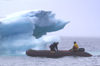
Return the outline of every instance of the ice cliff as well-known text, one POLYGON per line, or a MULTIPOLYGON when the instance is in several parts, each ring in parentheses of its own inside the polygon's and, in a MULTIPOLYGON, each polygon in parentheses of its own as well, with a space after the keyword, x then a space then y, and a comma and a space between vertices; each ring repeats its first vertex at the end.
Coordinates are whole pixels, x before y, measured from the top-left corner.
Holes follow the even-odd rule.
POLYGON ((46 49, 46 45, 58 40, 60 39, 55 39, 53 36, 53 38, 46 36, 47 32, 51 32, 60 30, 60 29, 64 28, 65 25, 69 23, 67 22, 66 22, 59 20, 55 18, 55 14, 54 14, 50 11, 42 11, 44 10, 39 11, 35 11, 29 10, 31 11, 24 11, 12 14, 8 16, 7 17, 0 20, 0 54, 16 54, 14 55, 19 54, 25 52, 26 50, 32 48, 37 50, 37 49, 41 50, 39 49, 46 49))

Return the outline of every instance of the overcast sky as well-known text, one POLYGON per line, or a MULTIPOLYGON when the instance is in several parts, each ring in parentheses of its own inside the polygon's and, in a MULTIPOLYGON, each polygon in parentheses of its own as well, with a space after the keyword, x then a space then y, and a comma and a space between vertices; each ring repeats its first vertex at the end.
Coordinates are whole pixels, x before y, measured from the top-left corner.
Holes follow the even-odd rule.
POLYGON ((66 26, 65 28, 61 30, 56 32, 50 33, 50 35, 66 36, 77 37, 100 37, 100 0, 0 0, 0 16, 1 18, 7 16, 5 15, 10 14, 12 13, 21 11, 26 10, 44 10, 49 11, 49 10, 54 12, 55 14, 56 12, 56 17, 66 21, 70 21, 71 22, 67 25, 66 26))

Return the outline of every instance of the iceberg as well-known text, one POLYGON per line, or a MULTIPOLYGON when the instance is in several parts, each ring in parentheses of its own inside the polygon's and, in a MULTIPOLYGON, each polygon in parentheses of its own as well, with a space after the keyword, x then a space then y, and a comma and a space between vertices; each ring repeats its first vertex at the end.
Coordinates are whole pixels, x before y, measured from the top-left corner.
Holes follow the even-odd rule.
POLYGON ((42 11, 36 11, 30 10, 28 11, 24 11, 15 13, 8 16, 7 17, 0 20, 0 46, 1 44, 0 49, 0 54, 2 55, 6 55, 4 54, 8 55, 11 54, 9 55, 15 54, 13 55, 20 54, 24 54, 24 52, 28 49, 32 48, 37 50, 40 49, 38 50, 46 49, 46 45, 58 40, 60 39, 57 38, 56 40, 53 36, 53 38, 49 36, 49 38, 46 34, 49 32, 57 31, 63 28, 64 28, 65 25, 69 23, 69 22, 59 20, 55 18, 55 14, 54 14, 50 11, 46 11, 40 10, 42 11))

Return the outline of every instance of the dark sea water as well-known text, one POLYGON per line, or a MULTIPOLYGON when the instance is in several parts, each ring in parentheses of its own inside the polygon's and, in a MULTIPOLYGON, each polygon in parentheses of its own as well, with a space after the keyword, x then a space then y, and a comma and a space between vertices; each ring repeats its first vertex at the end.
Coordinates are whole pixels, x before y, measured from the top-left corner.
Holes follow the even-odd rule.
POLYGON ((60 58, 53 58, 37 57, 31 57, 24 55, 26 56, 0 56, 0 66, 100 66, 100 38, 77 38, 65 37, 61 37, 61 40, 59 45, 59 49, 62 50, 67 50, 71 48, 72 48, 74 40, 75 41, 76 41, 79 46, 79 47, 84 48, 85 48, 85 51, 90 53, 94 56, 90 57, 78 57, 68 56, 60 58))

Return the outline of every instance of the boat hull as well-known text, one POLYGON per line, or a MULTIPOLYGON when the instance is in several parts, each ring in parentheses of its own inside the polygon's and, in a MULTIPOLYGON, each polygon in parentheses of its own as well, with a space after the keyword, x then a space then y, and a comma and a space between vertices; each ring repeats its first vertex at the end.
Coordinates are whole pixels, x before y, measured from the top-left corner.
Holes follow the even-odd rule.
POLYGON ((34 57, 44 57, 57 58, 67 56, 79 56, 88 57, 92 56, 92 55, 86 52, 81 52, 77 51, 79 52, 75 52, 64 50, 59 50, 59 51, 54 53, 48 50, 34 50, 30 49, 26 51, 26 55, 34 57))

